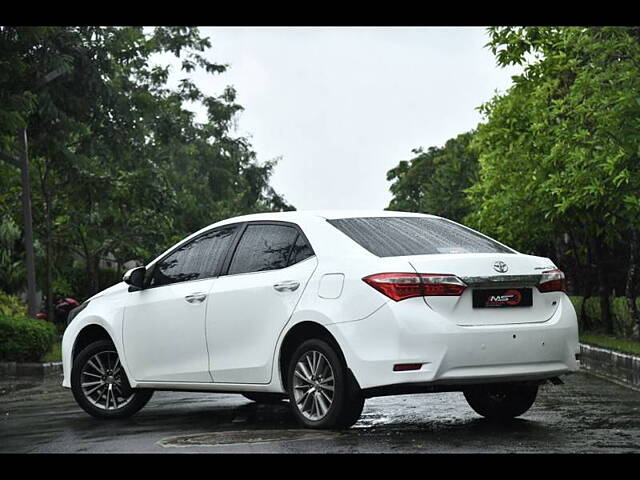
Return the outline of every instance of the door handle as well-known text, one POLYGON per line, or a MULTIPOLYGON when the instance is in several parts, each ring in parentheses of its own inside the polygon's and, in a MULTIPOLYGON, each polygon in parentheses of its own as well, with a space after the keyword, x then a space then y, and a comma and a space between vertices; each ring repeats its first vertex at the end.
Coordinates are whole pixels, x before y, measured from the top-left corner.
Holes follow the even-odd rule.
POLYGON ((196 303, 200 303, 205 300, 206 296, 206 294, 204 293, 198 292, 186 296, 184 297, 187 302, 190 303, 194 304, 196 303))
POLYGON ((294 291, 299 287, 300 283, 296 281, 286 281, 284 282, 278 283, 273 285, 273 286, 275 290, 280 292, 289 291, 294 291))

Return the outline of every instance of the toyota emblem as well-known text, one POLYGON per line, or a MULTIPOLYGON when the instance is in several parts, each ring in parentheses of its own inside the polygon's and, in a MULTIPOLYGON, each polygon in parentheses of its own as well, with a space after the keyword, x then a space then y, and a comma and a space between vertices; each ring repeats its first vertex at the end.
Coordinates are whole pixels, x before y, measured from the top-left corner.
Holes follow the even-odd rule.
POLYGON ((493 265, 494 270, 500 273, 504 273, 508 271, 508 267, 506 263, 502 261, 496 261, 493 265))

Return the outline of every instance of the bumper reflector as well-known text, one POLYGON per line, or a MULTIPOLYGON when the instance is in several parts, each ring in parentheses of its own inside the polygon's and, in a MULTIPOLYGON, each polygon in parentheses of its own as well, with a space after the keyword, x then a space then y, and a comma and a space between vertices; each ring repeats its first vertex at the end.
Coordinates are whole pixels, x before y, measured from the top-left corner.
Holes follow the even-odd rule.
POLYGON ((418 370, 422 367, 422 363, 410 363, 408 364, 398 364, 394 365, 393 370, 394 371, 403 371, 418 370))

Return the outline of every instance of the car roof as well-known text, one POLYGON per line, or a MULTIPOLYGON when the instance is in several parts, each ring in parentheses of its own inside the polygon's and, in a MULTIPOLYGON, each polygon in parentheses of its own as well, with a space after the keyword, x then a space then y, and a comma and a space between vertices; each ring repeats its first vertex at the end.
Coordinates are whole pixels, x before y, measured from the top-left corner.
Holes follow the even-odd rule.
MULTIPOLYGON (((418 213, 383 210, 313 210, 303 211, 270 212, 251 214, 228 218, 209 225, 197 231, 186 237, 166 250, 149 263, 147 266, 151 265, 175 248, 210 229, 232 224, 253 221, 279 221, 297 223, 306 223, 310 220, 353 218, 380 217, 433 217, 435 216, 418 213)), ((359 246, 358 250, 366 251, 359 246)))
POLYGON ((425 216, 433 216, 420 213, 383 210, 295 210, 297 211, 273 212, 251 214, 229 218, 215 224, 220 225, 227 223, 232 223, 248 221, 270 220, 277 221, 294 221, 300 219, 312 217, 317 217, 327 219, 357 218, 360 217, 395 217, 404 216, 408 217, 425 216))

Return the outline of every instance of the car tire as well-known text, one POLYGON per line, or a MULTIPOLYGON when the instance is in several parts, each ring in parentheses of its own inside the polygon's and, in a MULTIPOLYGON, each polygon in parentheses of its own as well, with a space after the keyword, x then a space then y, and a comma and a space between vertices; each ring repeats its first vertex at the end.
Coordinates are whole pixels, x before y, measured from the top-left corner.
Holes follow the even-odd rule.
POLYGON ((538 390, 538 385, 520 384, 490 384, 471 387, 464 391, 464 395, 468 403, 475 412, 486 418, 493 420, 508 420, 519 416, 526 412, 533 404, 536 398, 538 390))
POLYGON ((355 424, 360 417, 364 407, 365 399, 360 392, 353 392, 350 396, 347 404, 345 407, 343 412, 338 421, 336 426, 339 428, 348 428, 355 424))
POLYGON ((71 387, 74 398, 81 408, 94 417, 106 419, 127 418, 143 408, 153 395, 153 390, 143 389, 132 389, 125 372, 120 363, 117 351, 112 342, 108 340, 101 340, 92 343, 83 349, 76 357, 74 361, 71 376, 71 387))
POLYGON ((257 392, 259 393, 243 393, 242 395, 249 400, 261 404, 278 404, 286 399, 286 395, 277 393, 257 392))
POLYGON ((295 351, 291 357, 287 373, 287 388, 292 412, 298 422, 304 427, 317 429, 348 428, 357 421, 362 411, 364 400, 359 388, 335 348, 325 341, 318 339, 311 339, 303 342, 295 351))

